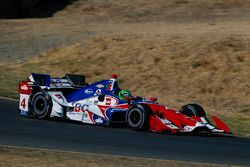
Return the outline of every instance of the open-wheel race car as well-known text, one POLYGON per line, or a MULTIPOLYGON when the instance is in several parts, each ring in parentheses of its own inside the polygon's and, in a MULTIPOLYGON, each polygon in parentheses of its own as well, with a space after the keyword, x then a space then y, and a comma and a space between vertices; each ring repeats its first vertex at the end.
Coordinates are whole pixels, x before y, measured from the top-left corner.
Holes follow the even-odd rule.
POLYGON ((156 98, 151 98, 148 100, 141 97, 135 97, 127 90, 123 90, 118 86, 117 75, 113 74, 111 79, 103 80, 90 84, 85 83, 85 76, 68 74, 61 78, 51 78, 51 76, 47 74, 39 74, 33 73, 28 77, 27 81, 21 81, 19 84, 20 99, 19 97, 19 111, 21 115, 31 115, 37 117, 38 119, 57 118, 78 121, 89 124, 95 124, 108 126, 114 123, 126 123, 129 128, 133 130, 143 130, 157 132, 169 132, 173 133, 184 132, 186 133, 191 132, 196 133, 200 132, 223 133, 230 133, 230 128, 216 116, 211 116, 216 125, 211 124, 207 118, 204 110, 199 104, 188 104, 181 107, 178 111, 167 107, 158 103, 156 98))

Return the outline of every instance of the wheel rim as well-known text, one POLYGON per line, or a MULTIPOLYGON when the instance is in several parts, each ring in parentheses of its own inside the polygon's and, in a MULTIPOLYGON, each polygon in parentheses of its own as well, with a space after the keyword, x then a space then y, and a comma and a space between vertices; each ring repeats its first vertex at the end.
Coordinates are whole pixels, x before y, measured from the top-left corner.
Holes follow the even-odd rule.
POLYGON ((128 119, 130 126, 135 127, 139 126, 141 123, 141 119, 142 115, 139 109, 136 108, 132 109, 132 110, 129 114, 128 116, 129 120, 128 119))
POLYGON ((137 124, 140 120, 140 114, 137 112, 132 112, 130 116, 130 119, 133 124, 137 124))
POLYGON ((40 97, 36 99, 34 104, 35 112, 39 115, 43 114, 45 112, 46 108, 46 100, 42 97, 40 97))

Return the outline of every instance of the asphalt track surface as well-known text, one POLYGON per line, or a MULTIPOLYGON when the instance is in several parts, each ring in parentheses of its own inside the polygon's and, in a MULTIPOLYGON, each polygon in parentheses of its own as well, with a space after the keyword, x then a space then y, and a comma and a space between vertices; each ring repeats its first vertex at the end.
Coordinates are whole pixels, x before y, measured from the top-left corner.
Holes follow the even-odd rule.
POLYGON ((163 134, 159 134, 147 132, 135 132, 122 127, 118 128, 99 127, 97 126, 51 120, 40 120, 32 118, 26 118, 19 116, 17 108, 17 102, 4 99, 0 99, 0 145, 30 147, 82 152, 104 154, 141 157, 196 162, 221 164, 250 166, 250 139, 234 137, 204 135, 194 136, 190 136, 163 134))

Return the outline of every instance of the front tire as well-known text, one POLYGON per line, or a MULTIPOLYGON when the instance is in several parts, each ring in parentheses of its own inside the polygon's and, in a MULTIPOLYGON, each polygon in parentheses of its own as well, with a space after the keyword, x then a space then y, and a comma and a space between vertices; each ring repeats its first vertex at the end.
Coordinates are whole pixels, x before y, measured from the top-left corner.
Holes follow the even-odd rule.
POLYGON ((38 119, 45 119, 49 118, 52 110, 52 100, 48 93, 44 91, 40 91, 38 92, 34 95, 34 96, 32 100, 32 110, 35 115, 38 119))
POLYGON ((126 122, 129 128, 133 130, 146 130, 148 128, 149 112, 143 105, 136 105, 132 107, 131 107, 126 114, 126 122))
POLYGON ((196 104, 189 104, 182 106, 179 111, 183 114, 190 117, 194 116, 197 117, 206 117, 206 115, 205 111, 200 105, 196 104))

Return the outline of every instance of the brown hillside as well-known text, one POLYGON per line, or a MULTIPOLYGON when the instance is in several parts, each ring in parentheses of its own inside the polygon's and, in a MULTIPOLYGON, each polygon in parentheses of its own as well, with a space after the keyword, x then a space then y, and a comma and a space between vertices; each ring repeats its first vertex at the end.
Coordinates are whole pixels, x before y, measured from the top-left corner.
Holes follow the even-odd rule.
POLYGON ((98 0, 84 1, 80 0, 58 12, 52 18, 38 19, 0 20, 0 33, 1 37, 0 44, 5 62, 0 67, 1 76, 0 91, 1 95, 16 96, 17 92, 15 88, 19 79, 23 79, 31 72, 43 72, 50 73, 55 76, 62 76, 66 73, 78 73, 86 75, 88 82, 109 78, 111 73, 117 73, 122 87, 130 89, 133 94, 148 97, 158 97, 159 101, 172 107, 178 108, 185 103, 196 102, 201 104, 211 113, 216 113, 227 118, 236 130, 241 123, 240 133, 249 133, 250 103, 250 21, 250 0, 213 0, 209 1, 201 0, 148 0, 142 1, 138 0, 128 1, 119 0, 115 1, 109 0, 102 1, 98 0), (10 60, 16 62, 14 57, 18 57, 18 64, 9 63, 10 60))

